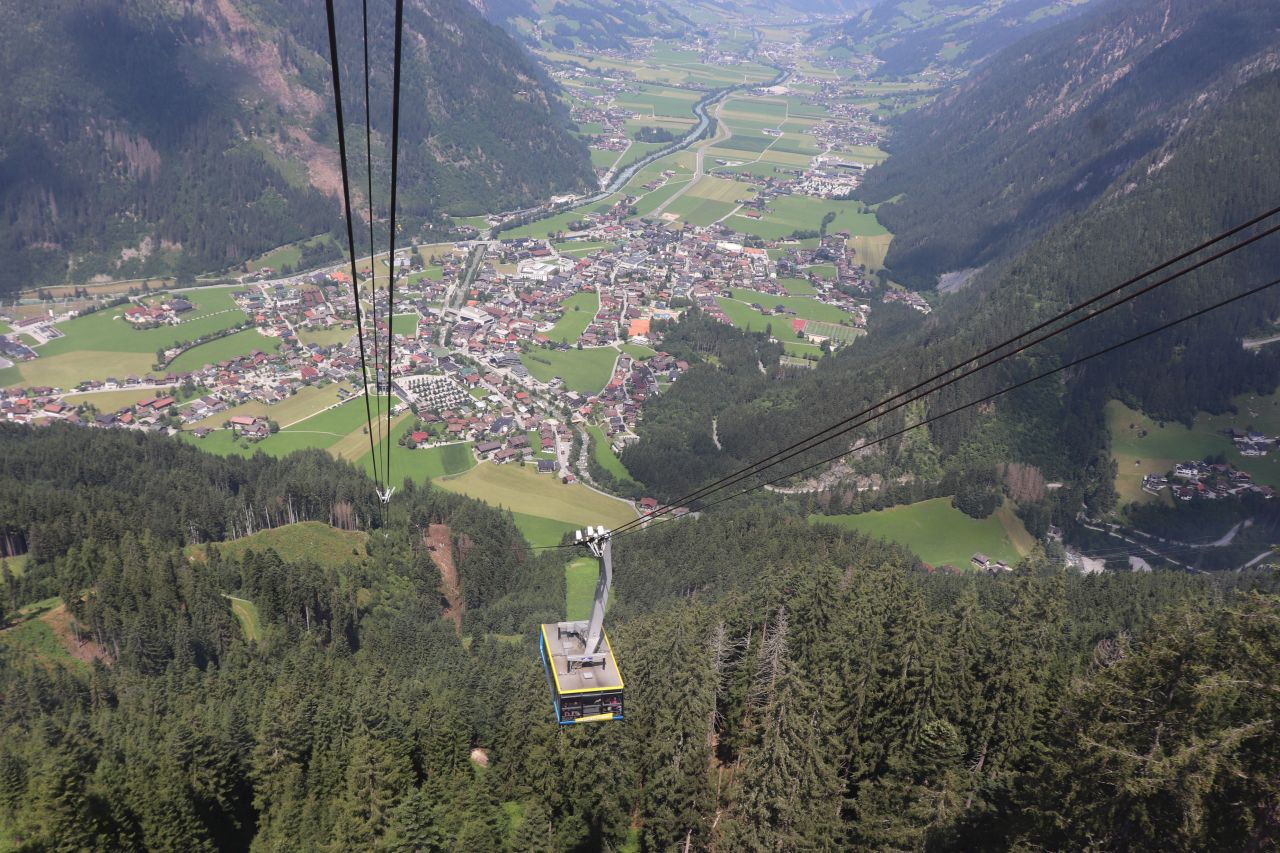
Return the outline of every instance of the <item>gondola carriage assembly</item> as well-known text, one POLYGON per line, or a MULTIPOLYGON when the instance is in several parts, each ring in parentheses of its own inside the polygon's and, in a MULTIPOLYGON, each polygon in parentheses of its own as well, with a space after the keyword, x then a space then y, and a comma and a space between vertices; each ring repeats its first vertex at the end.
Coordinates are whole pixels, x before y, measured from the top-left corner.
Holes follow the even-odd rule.
POLYGON ((624 683, 603 627, 603 622, 612 580, 611 532, 602 527, 576 531, 576 543, 586 546, 601 564, 590 620, 541 624, 540 650, 557 722, 562 725, 623 720, 624 683))

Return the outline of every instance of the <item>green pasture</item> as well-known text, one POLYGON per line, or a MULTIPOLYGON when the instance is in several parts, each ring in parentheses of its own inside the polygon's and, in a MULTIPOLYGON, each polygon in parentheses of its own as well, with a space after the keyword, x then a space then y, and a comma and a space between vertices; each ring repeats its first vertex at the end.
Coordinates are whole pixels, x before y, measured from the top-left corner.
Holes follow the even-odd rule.
POLYGON ((586 427, 592 438, 592 451, 594 459, 606 470, 614 476, 623 480, 632 480, 632 477, 612 448, 610 442, 603 429, 599 426, 593 424, 586 427))
POLYGON ((513 512, 577 525, 602 524, 612 529, 638 517, 631 505, 578 484, 564 484, 557 478, 537 473, 534 465, 521 466, 515 463, 497 465, 487 462, 475 466, 464 474, 439 480, 435 486, 476 498, 494 506, 505 507, 513 512))
POLYGON ((281 344, 280 339, 264 336, 253 327, 200 345, 186 351, 170 362, 168 369, 176 373, 192 372, 228 360, 251 354, 256 350, 269 353, 279 350, 281 344))
MULTIPOLYGON (((512 512, 513 518, 516 525, 526 540, 533 546, 539 546, 560 544, 563 534, 573 532, 578 525, 534 515, 512 512)), ((552 475, 539 475, 553 480, 552 475)))
MULTIPOLYGON (((362 531, 345 531, 317 521, 306 521, 264 530, 236 539, 213 544, 223 556, 238 558, 250 550, 260 553, 270 548, 288 562, 312 562, 325 567, 339 567, 361 562, 365 559, 368 534, 362 531)), ((189 558, 203 562, 208 559, 208 545, 192 545, 184 549, 189 558)))
POLYGON ((1034 542, 1007 504, 987 519, 974 519, 951 506, 951 498, 943 497, 888 509, 852 515, 810 516, 810 522, 832 524, 898 543, 910 548, 921 560, 934 566, 949 564, 962 569, 969 566, 972 555, 978 552, 1013 565, 1033 548, 1034 542))
MULTIPOLYGON (((393 428, 391 435, 391 485, 397 485, 407 478, 419 482, 436 479, 464 472, 476 465, 471 442, 461 442, 438 447, 409 449, 399 444, 399 438, 412 430, 413 420, 407 418, 393 428)), ((372 454, 366 450, 357 464, 372 476, 374 471, 372 454)), ((385 437, 381 442, 375 442, 375 451, 377 455, 380 474, 386 459, 385 437)))
POLYGON ((547 382, 558 375, 569 389, 589 394, 597 393, 609 382, 618 351, 610 347, 561 350, 533 348, 521 354, 521 361, 533 376, 540 381, 547 382))
POLYGON ((552 341, 574 344, 590 324, 599 308, 599 297, 595 292, 581 292, 568 297, 563 303, 564 313, 547 334, 552 341))

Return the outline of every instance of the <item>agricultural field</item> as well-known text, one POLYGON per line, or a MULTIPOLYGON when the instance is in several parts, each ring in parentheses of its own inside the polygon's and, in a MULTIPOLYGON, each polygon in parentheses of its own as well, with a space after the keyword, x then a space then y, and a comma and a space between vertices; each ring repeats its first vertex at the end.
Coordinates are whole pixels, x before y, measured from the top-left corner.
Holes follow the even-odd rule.
POLYGON ((873 273, 883 269, 886 256, 893 236, 887 232, 881 235, 852 235, 846 243, 855 253, 855 262, 867 267, 868 271, 873 273))
POLYGON ((951 498, 943 497, 888 509, 852 515, 810 516, 810 522, 832 524, 898 543, 910 548, 922 561, 934 566, 949 564, 961 569, 968 568, 973 553, 980 552, 995 560, 1002 560, 1011 565, 1030 552, 1035 543, 1007 502, 987 519, 974 519, 951 506, 951 498))
POLYGON ((563 379, 568 388, 583 393, 597 393, 609 382, 618 351, 611 347, 592 348, 561 350, 534 348, 521 354, 521 361, 533 376, 540 381, 546 382, 558 376, 563 379))
POLYGON ((50 357, 43 357, 45 347, 41 347, 42 357, 26 362, 0 372, 0 385, 46 386, 64 389, 73 388, 83 381, 91 379, 103 380, 113 377, 122 380, 130 375, 145 376, 154 365, 154 354, 91 350, 69 351, 50 357))
MULTIPOLYGON (((795 312, 797 317, 809 320, 832 323, 839 323, 849 320, 851 315, 839 308, 806 296, 778 296, 745 289, 730 289, 734 299, 747 303, 758 303, 770 311, 777 305, 782 305, 795 312)), ((777 318, 789 321, 789 316, 777 318)))
POLYGON ((232 327, 245 320, 245 315, 233 301, 231 294, 243 287, 232 286, 181 291, 196 307, 180 325, 143 330, 134 329, 122 318, 126 305, 92 313, 57 325, 64 337, 48 342, 37 350, 42 358, 84 351, 154 354, 158 349, 171 346, 177 340, 191 340, 232 327))
POLYGON ((512 515, 515 523, 527 542, 535 546, 558 544, 565 533, 572 533, 579 525, 529 514, 513 512, 512 515))
POLYGON ((590 619, 595 590, 599 574, 599 561, 594 557, 577 557, 567 563, 565 567, 566 595, 565 619, 570 621, 590 619))
POLYGON ((316 385, 303 387, 295 394, 274 404, 269 405, 255 401, 234 407, 189 425, 186 429, 205 428, 217 428, 233 416, 242 415, 264 416, 276 422, 285 429, 318 413, 339 402, 338 391, 344 388, 350 389, 346 382, 322 386, 316 385))
MULTIPOLYGON (((337 568, 361 562, 365 559, 368 534, 362 531, 345 531, 317 521, 305 521, 264 530, 241 538, 213 544, 223 556, 240 558, 249 549, 259 553, 271 548, 287 561, 294 562, 309 561, 321 566, 337 568)), ((188 557, 199 562, 208 561, 208 545, 192 545, 184 549, 188 557)))
POLYGON ((169 363, 168 370, 178 373, 194 372, 210 365, 260 351, 268 353, 278 351, 281 345, 279 339, 264 336, 253 327, 200 345, 186 351, 169 363))
POLYGON ((1238 413, 1217 415, 1198 414, 1190 428, 1178 423, 1159 423, 1117 401, 1108 402, 1106 409, 1106 418, 1111 440, 1111 453, 1117 465, 1116 486, 1121 502, 1151 502, 1159 499, 1141 490, 1143 475, 1168 472, 1177 462, 1203 459, 1220 453, 1232 465, 1251 474, 1255 483, 1280 488, 1280 453, 1273 451, 1264 457, 1242 457, 1224 431, 1234 427, 1253 428, 1272 436, 1280 434, 1280 391, 1270 395, 1242 395, 1233 401, 1238 413))
POLYGON ((314 344, 324 347, 332 345, 342 345, 347 343, 356 333, 353 328, 345 329, 334 327, 326 329, 318 329, 304 328, 298 329, 297 334, 300 343, 307 346, 314 344))
MULTIPOLYGON (((394 426, 391 433, 391 485, 398 485, 405 479, 411 479, 417 483, 463 473, 476 465, 471 442, 459 442, 438 447, 410 449, 399 444, 399 438, 409 432, 414 424, 411 418, 405 418, 402 422, 394 426)), ((372 476, 374 472, 372 452, 366 451, 360 458, 357 464, 372 476)), ((385 437, 382 442, 375 442, 375 449, 380 467, 386 461, 385 437)))
POLYGON ((816 295, 818 291, 807 279, 793 278, 779 278, 778 282, 781 286, 785 287, 789 295, 796 296, 803 296, 816 295))
POLYGON ((418 332, 418 324, 421 318, 417 312, 412 313, 396 314, 392 319, 391 326, 394 334, 409 338, 416 339, 418 332))
POLYGON ((596 292, 584 292, 572 295, 563 302, 564 314, 547 334, 551 340, 563 343, 575 343, 591 322, 599 308, 599 298, 596 292))
POLYGON ((537 473, 532 465, 523 467, 516 464, 499 465, 484 463, 459 476, 445 478, 435 482, 436 486, 482 500, 492 505, 508 508, 514 512, 576 525, 601 524, 613 528, 636 518, 636 513, 630 503, 601 494, 580 484, 563 484, 555 477, 537 473))
POLYGON ((143 389, 132 388, 124 390, 91 392, 79 394, 66 395, 62 401, 74 405, 92 404, 100 413, 113 412, 132 407, 140 401, 146 399, 164 395, 168 389, 143 389))
POLYGON ((606 470, 614 476, 623 480, 632 480, 632 477, 610 445, 609 439, 602 428, 596 425, 588 425, 587 429, 592 439, 592 454, 596 461, 606 470))
POLYGON ((768 203, 769 210, 762 219, 756 220, 740 215, 731 216, 724 224, 737 230, 771 240, 783 238, 796 231, 818 230, 827 212, 836 212, 836 218, 827 226, 828 234, 846 230, 853 237, 861 236, 868 237, 887 236, 889 232, 878 222, 873 213, 858 213, 859 202, 830 200, 798 195, 778 197, 768 203))

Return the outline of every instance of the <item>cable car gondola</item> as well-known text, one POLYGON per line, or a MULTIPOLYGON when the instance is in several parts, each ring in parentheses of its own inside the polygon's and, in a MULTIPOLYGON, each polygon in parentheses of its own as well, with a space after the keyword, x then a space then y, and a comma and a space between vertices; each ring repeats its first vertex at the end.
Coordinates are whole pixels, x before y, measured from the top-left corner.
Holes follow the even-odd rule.
POLYGON ((556 720, 560 725, 623 720, 624 683, 603 627, 603 622, 612 576, 611 533, 604 528, 589 528, 577 531, 575 537, 578 544, 585 545, 600 560, 600 571, 590 620, 541 624, 540 649, 556 720))

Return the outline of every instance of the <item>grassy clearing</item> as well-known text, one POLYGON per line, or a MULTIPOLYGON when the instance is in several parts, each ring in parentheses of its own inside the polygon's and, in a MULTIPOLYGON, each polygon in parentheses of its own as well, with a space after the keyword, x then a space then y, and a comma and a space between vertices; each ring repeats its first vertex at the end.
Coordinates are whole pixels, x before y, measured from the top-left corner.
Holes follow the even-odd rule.
POLYGON ((343 329, 335 327, 328 329, 299 329, 297 334, 300 342, 304 345, 316 344, 323 347, 338 344, 344 344, 356 334, 354 329, 343 329))
POLYGON ((951 506, 950 498, 944 497, 857 515, 811 516, 810 521, 816 523, 830 523, 896 542, 910 548, 925 562, 935 566, 950 564, 959 568, 967 568, 974 552, 982 552, 992 559, 1003 560, 1011 565, 1028 552, 1033 542, 1009 507, 985 519, 973 519, 951 506))
POLYGON ((849 319, 851 315, 842 309, 805 296, 779 296, 746 289, 731 289, 733 298, 748 303, 757 303, 770 310, 779 304, 796 312, 797 317, 805 319, 831 323, 840 323, 849 319))
POLYGON ((232 611, 240 624, 246 640, 253 641, 259 641, 262 635, 260 615, 255 604, 247 600, 226 595, 230 602, 232 611))
POLYGON ((228 360, 260 351, 268 353, 278 351, 281 345, 279 339, 264 336, 255 329, 246 329, 228 336, 205 343, 186 351, 170 363, 169 370, 179 373, 190 372, 228 360))
POLYGON ((855 262, 866 266, 870 272, 876 272, 884 267, 884 263, 892 238, 891 234, 886 233, 881 235, 853 235, 848 239, 847 244, 855 253, 855 262))
MULTIPOLYGON (((361 531, 343 531, 321 522, 306 521, 261 531, 245 537, 215 544, 223 556, 239 558, 248 551, 262 552, 269 548, 274 550, 285 560, 291 562, 309 561, 321 566, 337 568, 361 562, 365 559, 368 534, 361 531)), ((207 545, 187 546, 185 551, 192 560, 207 561, 207 545)))
POLYGON ((91 404, 100 412, 114 412, 133 406, 141 400, 165 395, 164 389, 127 389, 125 390, 96 392, 66 395, 63 399, 66 403, 73 405, 91 404))
POLYGON ((143 330, 133 328, 121 317, 128 306, 123 305, 70 320, 57 326, 65 336, 40 347, 40 356, 48 357, 85 350, 126 353, 155 353, 156 349, 172 346, 175 341, 191 340, 232 327, 245 319, 245 314, 236 305, 230 294, 244 288, 233 286, 183 291, 183 295, 197 307, 179 325, 143 330))
POLYGON ((590 394, 599 392, 609 381, 618 352, 610 347, 559 350, 535 348, 521 354, 521 361, 536 379, 545 382, 559 376, 569 389, 590 394))
POLYGON ((770 211, 759 221, 736 215, 724 223, 735 229, 767 239, 779 239, 799 230, 818 230, 825 215, 833 211, 837 216, 828 226, 828 234, 846 230, 851 236, 875 237, 889 234, 871 213, 859 213, 859 202, 837 201, 794 195, 777 198, 769 203, 770 211))
POLYGON ((579 484, 564 484, 554 477, 537 474, 533 466, 522 467, 515 464, 497 465, 486 463, 473 468, 465 474, 440 480, 437 486, 482 500, 492 505, 506 507, 515 512, 582 526, 589 524, 604 524, 613 529, 637 516, 630 504, 594 491, 579 484))
POLYGON ((625 480, 632 480, 632 477, 612 448, 608 438, 601 427, 594 425, 588 425, 587 429, 592 438, 592 450, 593 456, 598 463, 617 478, 625 480))
POLYGON ((1280 433, 1280 390, 1270 395, 1242 395, 1233 401, 1238 413, 1217 415, 1198 414, 1190 429, 1178 423, 1161 424, 1117 401, 1108 402, 1106 409, 1106 419, 1111 438, 1112 455, 1117 464, 1116 488, 1122 502, 1158 500, 1140 489, 1144 474, 1168 472, 1177 462, 1202 459, 1221 453, 1230 464, 1250 473, 1256 483, 1280 488, 1280 453, 1273 451, 1264 457, 1242 457, 1224 431, 1233 427, 1257 429, 1269 435, 1280 433))
POLYGON ((710 225, 724 218, 733 210, 736 205, 732 203, 700 198, 686 194, 670 204, 665 212, 673 214, 685 222, 695 225, 705 226, 710 225))
POLYGON ((29 558, 28 554, 6 557, 0 560, 9 570, 12 575, 19 578, 24 572, 29 558))
MULTIPOLYGON (((462 473, 476 465, 471 442, 462 442, 436 447, 410 450, 398 443, 400 437, 411 431, 413 424, 412 419, 406 418, 391 429, 391 481, 394 486, 408 477, 418 483, 462 473)), ((362 467, 372 476, 374 472, 372 454, 366 450, 357 464, 362 467)), ((386 438, 374 446, 380 466, 385 462, 386 438)), ((364 436, 366 445, 368 436, 364 436)))
POLYGON ((322 386, 305 386, 295 394, 271 405, 254 401, 231 408, 189 425, 189 430, 200 427, 217 428, 233 416, 244 415, 264 416, 277 422, 284 428, 308 418, 339 402, 338 390, 349 386, 345 383, 322 386))
POLYGON ((65 353, 50 357, 43 356, 31 361, 21 363, 16 369, 20 371, 23 384, 30 386, 47 386, 65 389, 73 388, 85 380, 115 378, 122 380, 131 375, 144 376, 150 371, 154 362, 154 354, 130 353, 111 351, 86 350, 65 353))
POLYGON ((564 314, 547 334, 554 341, 565 343, 575 343, 591 322, 599 308, 599 295, 593 291, 573 294, 563 302, 564 314))
POLYGON ((46 665, 56 664, 76 668, 87 668, 86 664, 75 659, 59 641, 51 625, 38 618, 27 618, 26 620, 0 632, 0 644, 9 649, 17 656, 38 661, 46 665))
POLYGON ((523 513, 512 513, 514 522, 524 537, 531 545, 538 546, 559 544, 565 532, 571 534, 578 528, 575 524, 523 513))
POLYGON ((599 563, 595 557, 578 557, 568 562, 565 567, 566 594, 565 611, 567 620, 585 620, 590 618, 599 571, 599 563))

